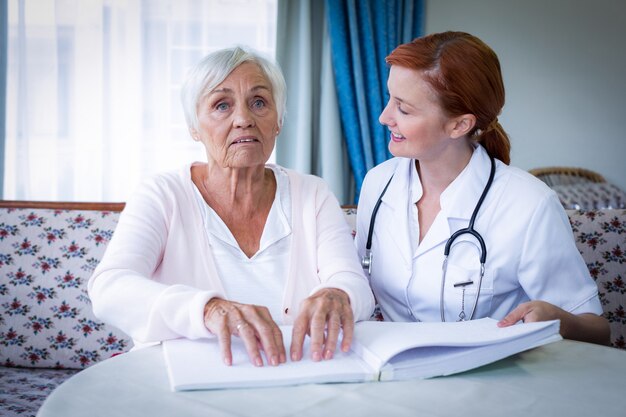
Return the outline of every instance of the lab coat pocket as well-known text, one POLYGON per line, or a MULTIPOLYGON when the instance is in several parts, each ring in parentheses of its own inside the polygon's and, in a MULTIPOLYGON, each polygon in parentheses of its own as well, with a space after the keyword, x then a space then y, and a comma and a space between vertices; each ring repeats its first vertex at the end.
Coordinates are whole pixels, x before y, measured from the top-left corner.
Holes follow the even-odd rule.
POLYGON ((456 319, 463 314, 468 320, 478 297, 474 319, 489 316, 491 309, 494 292, 491 272, 487 268, 480 283, 480 267, 474 268, 466 268, 452 264, 447 267, 445 290, 445 300, 446 316, 452 319, 456 319))

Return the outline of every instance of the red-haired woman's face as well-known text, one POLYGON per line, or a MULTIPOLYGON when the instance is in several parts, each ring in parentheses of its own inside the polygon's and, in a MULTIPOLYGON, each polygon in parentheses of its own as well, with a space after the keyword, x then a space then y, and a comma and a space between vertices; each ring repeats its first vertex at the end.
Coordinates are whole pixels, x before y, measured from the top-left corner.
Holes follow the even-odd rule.
POLYGON ((434 92, 424 80, 421 72, 399 66, 393 65, 390 70, 387 86, 390 94, 390 99, 379 118, 380 123, 388 127, 390 131, 389 149, 392 155, 423 160, 434 160, 440 157, 452 140, 446 133, 446 126, 449 120, 446 116, 438 103, 434 92))

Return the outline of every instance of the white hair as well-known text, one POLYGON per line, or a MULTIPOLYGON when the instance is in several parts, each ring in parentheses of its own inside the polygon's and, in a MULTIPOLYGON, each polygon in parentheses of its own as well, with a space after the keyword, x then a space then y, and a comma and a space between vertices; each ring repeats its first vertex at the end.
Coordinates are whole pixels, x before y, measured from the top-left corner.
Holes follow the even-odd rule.
POLYGON ((271 85, 271 91, 277 110, 279 127, 282 126, 286 104, 286 84, 281 69, 277 64, 255 52, 238 47, 224 49, 211 53, 205 57, 194 67, 190 70, 181 91, 181 97, 185 118, 189 129, 198 130, 198 124, 197 110, 199 102, 225 80, 232 71, 245 62, 252 62, 257 64, 271 85))

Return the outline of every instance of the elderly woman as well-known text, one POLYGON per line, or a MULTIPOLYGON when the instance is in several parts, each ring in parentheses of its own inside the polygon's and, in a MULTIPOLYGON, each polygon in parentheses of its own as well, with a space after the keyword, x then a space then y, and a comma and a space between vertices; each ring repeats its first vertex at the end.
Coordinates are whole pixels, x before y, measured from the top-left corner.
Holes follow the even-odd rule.
POLYGON ((269 365, 276 365, 287 360, 279 324, 294 324, 290 354, 292 360, 302 359, 305 334, 311 336, 311 356, 313 360, 332 358, 342 330, 341 350, 349 349, 355 320, 367 319, 373 311, 373 296, 360 266, 346 222, 336 199, 322 180, 267 163, 282 125, 286 99, 285 83, 280 69, 268 60, 250 51, 235 47, 210 54, 191 71, 182 91, 184 110, 191 137, 205 146, 207 161, 188 164, 178 171, 159 175, 143 184, 126 206, 106 253, 89 282, 89 291, 95 315, 130 334, 137 346, 182 337, 193 339, 217 337, 226 365, 232 364, 231 337, 236 336, 243 340, 252 364, 263 366, 262 350, 269 365))

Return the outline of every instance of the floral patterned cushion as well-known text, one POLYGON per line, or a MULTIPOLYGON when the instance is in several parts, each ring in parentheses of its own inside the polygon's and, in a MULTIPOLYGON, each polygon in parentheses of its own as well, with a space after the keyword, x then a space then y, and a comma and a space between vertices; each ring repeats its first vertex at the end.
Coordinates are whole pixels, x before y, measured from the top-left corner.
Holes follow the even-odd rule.
POLYGON ((86 287, 89 277, 102 256, 105 248, 113 233, 119 214, 105 211, 83 211, 40 209, 11 209, 1 208, 0 213, 0 365, 12 366, 80 369, 129 349, 131 342, 129 337, 117 329, 105 324, 94 317, 86 287))
MULTIPOLYGON (((609 321, 611 329, 611 345, 618 348, 626 349, 626 294, 626 232, 626 209, 607 209, 603 210, 566 210, 573 230, 577 246, 590 271, 591 275, 598 285, 600 299, 603 306, 604 315, 609 321)), ((356 208, 344 208, 345 217, 355 236, 356 226, 356 208)), ((381 315, 377 310, 372 318, 380 321, 381 315)))
POLYGON ((591 275, 598 285, 600 299, 603 306, 604 316, 608 319, 611 329, 611 345, 618 348, 626 349, 626 295, 626 239, 626 209, 615 210, 608 209, 587 211, 579 210, 566 210, 570 220, 577 246, 587 264, 591 275))

